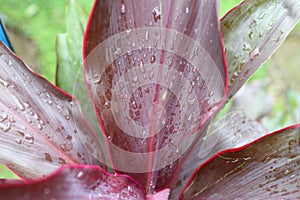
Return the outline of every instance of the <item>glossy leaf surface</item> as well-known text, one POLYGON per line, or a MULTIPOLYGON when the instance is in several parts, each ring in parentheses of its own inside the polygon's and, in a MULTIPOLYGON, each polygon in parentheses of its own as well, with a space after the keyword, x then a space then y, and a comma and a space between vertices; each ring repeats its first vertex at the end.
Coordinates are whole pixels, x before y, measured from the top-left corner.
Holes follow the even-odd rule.
POLYGON ((92 134, 89 128, 80 114, 80 110, 77 104, 72 98, 53 86, 49 82, 30 71, 24 63, 11 52, 1 42, 0 49, 0 90, 1 94, 0 99, 0 162, 10 168, 19 176, 25 179, 33 179, 47 175, 62 165, 79 163, 84 164, 100 164, 90 155, 90 151, 94 151, 101 155, 102 151, 100 146, 95 139, 91 138, 92 134), (87 140, 82 143, 80 139, 85 137, 87 134, 91 140, 87 140))
POLYGON ((186 189, 182 195, 182 199, 234 199, 238 198, 249 199, 276 199, 280 198, 289 199, 299 199, 300 189, 300 126, 296 125, 279 131, 266 136, 258 141, 238 149, 227 150, 217 155, 208 162, 201 166, 190 181, 186 189))
POLYGON ((195 133, 218 106, 223 99, 226 88, 226 78, 223 49, 220 37, 216 1, 178 1, 174 3, 170 1, 105 1, 96 1, 89 23, 85 38, 84 52, 85 56, 85 69, 87 84, 102 126, 109 142, 114 168, 119 171, 129 173, 143 184, 149 190, 162 188, 166 185, 176 169, 178 159, 188 148, 195 137, 195 133))
POLYGON ((199 140, 196 146, 197 152, 196 149, 184 163, 178 173, 178 177, 174 181, 171 188, 171 198, 177 198, 182 189, 188 182, 192 173, 200 166, 207 161, 216 154, 224 150, 231 148, 235 148, 240 147, 252 142, 257 139, 261 137, 267 133, 265 129, 261 125, 255 121, 248 119, 243 113, 239 112, 227 113, 224 117, 223 117, 215 122, 209 127, 207 135, 201 140, 199 140))
POLYGON ((274 52, 282 43, 290 32, 294 27, 300 18, 300 0, 280 0, 276 1, 270 0, 258 0, 256 1, 245 1, 226 15, 224 17, 221 21, 221 26, 226 52, 226 57, 228 65, 229 79, 228 99, 232 97, 248 79, 274 52))
POLYGON ((118 199, 127 200, 140 200, 145 199, 145 194, 144 192, 137 183, 127 176, 111 175, 102 170, 98 167, 90 166, 84 166, 76 165, 74 166, 64 166, 51 175, 46 178, 28 183, 22 183, 14 182, 6 183, 6 185, 0 185, 0 196, 4 199, 29 199, 50 200, 48 199, 64 200, 68 199, 77 200, 89 199, 100 200, 118 199))

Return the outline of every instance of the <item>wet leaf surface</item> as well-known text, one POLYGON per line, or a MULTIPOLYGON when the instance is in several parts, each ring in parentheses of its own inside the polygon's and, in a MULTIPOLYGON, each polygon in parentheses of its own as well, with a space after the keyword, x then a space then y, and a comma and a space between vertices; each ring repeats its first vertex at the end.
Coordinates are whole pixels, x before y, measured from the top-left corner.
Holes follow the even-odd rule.
POLYGON ((7 184, 2 185, 0 180, 0 196, 4 199, 34 199, 45 200, 54 199, 59 200, 72 199, 76 199, 80 200, 85 199, 105 200, 111 199, 134 200, 141 200, 146 198, 145 193, 136 182, 127 176, 111 175, 97 167, 93 166, 88 166, 74 165, 72 166, 64 166, 51 175, 46 178, 28 183, 24 183, 8 181, 4 182, 7 184))
POLYGON ((268 135, 251 144, 247 145, 242 148, 227 150, 215 156, 199 168, 190 181, 186 189, 182 194, 182 199, 220 199, 224 198, 229 199, 241 198, 246 199, 276 199, 280 198, 289 199, 294 199, 299 198, 300 186, 300 135, 299 124, 276 132, 268 135))

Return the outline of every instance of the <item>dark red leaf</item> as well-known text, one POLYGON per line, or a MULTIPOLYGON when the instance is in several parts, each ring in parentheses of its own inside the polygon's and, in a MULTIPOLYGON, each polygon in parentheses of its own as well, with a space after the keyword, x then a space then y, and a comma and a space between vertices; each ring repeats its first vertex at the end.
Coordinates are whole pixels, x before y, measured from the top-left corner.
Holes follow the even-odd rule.
POLYGON ((235 112, 233 113, 229 113, 217 121, 211 124, 208 130, 206 135, 203 139, 198 141, 194 150, 184 162, 175 178, 171 187, 171 198, 177 199, 184 185, 186 185, 194 171, 201 165, 208 160, 217 153, 230 148, 235 148, 240 147, 249 143, 261 137, 266 134, 266 130, 262 126, 256 122, 246 117, 243 113, 239 112, 235 112))
POLYGON ((182 199, 272 199, 295 199, 299 198, 300 190, 300 125, 295 125, 268 135, 256 141, 241 148, 228 150, 216 155, 198 169, 190 180, 181 196, 182 199))
POLYGON ((118 199, 127 200, 140 200, 145 199, 145 191, 133 180, 127 176, 115 175, 110 175, 98 167, 94 166, 72 165, 74 166, 64 166, 51 175, 44 179, 37 180, 29 183, 10 183, 0 184, 0 193, 1 199, 30 199, 47 200, 51 199, 62 200, 83 200, 87 199, 102 200, 118 199))
POLYGON ((150 190, 164 188, 174 173, 178 164, 178 159, 185 152, 196 137, 195 133, 215 110, 223 99, 226 88, 226 71, 222 43, 220 37, 217 5, 216 1, 188 1, 182 0, 174 2, 161 0, 152 1, 140 0, 142 1, 100 0, 95 3, 85 37, 85 44, 84 48, 86 80, 101 124, 110 143, 110 149, 113 162, 113 167, 119 171, 129 173, 150 190))
POLYGON ((94 157, 102 157, 102 152, 101 147, 90 130, 85 120, 81 117, 78 105, 71 97, 60 90, 41 77, 35 74, 27 68, 27 66, 1 43, 0 48, 0 131, 0 162, 10 168, 19 176, 26 179, 33 179, 47 175, 62 165, 79 163, 82 164, 100 164, 94 157))

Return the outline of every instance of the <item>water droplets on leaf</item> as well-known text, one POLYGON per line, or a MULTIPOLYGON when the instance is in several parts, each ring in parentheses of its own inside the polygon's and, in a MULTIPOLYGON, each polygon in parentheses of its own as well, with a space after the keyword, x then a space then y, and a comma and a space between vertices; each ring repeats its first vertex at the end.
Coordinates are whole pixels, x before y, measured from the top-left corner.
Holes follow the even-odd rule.
POLYGON ((259 48, 255 48, 249 53, 249 57, 251 61, 255 59, 260 53, 259 48))
POLYGON ((6 81, 0 78, 0 86, 4 87, 2 88, 7 88, 9 85, 10 84, 6 81))
POLYGON ((44 153, 45 159, 45 160, 49 162, 53 162, 51 155, 48 153, 44 153))
POLYGON ((156 59, 155 55, 151 55, 150 60, 151 63, 154 63, 156 59))
POLYGON ((189 7, 186 7, 185 9, 185 13, 188 14, 190 13, 190 11, 189 7))
POLYGON ((121 13, 124 14, 126 13, 126 8, 124 4, 121 4, 121 13))
POLYGON ((160 19, 161 19, 161 13, 158 7, 155 7, 152 11, 154 19, 155 23, 156 22, 160 19))

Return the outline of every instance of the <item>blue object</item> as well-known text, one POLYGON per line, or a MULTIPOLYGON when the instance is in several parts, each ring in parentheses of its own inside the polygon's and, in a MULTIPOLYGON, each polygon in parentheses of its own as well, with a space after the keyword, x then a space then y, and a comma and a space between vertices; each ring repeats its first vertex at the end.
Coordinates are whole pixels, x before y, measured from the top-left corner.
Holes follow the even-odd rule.
POLYGON ((0 18, 0 40, 9 48, 13 51, 13 49, 11 45, 5 30, 4 24, 3 26, 2 22, 0 18))

